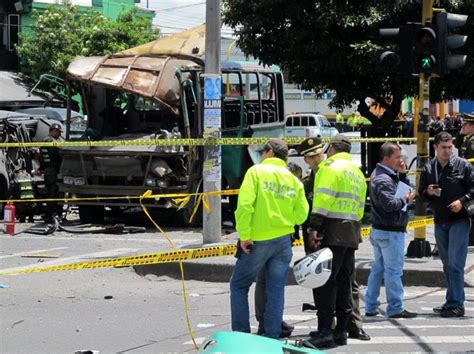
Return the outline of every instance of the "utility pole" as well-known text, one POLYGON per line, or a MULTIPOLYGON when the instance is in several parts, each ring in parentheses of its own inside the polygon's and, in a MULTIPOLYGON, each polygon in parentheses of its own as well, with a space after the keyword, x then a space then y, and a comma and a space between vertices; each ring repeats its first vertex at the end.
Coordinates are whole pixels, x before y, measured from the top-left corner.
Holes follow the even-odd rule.
MULTIPOLYGON (((220 138, 221 134, 221 108, 222 100, 221 96, 222 88, 221 67, 220 69, 221 33, 220 0, 206 0, 206 25, 205 56, 204 95, 204 118, 203 137, 208 138, 212 137, 216 138, 220 138)), ((221 146, 204 146, 203 173, 203 185, 205 193, 221 190, 221 181, 222 177, 221 168, 221 146)), ((209 196, 210 213, 203 211, 203 244, 210 243, 220 242, 221 238, 221 195, 209 196)))
MULTIPOLYGON (((417 166, 416 187, 415 220, 426 219, 426 206, 418 192, 420 176, 422 169, 429 160, 428 151, 429 132, 428 127, 430 81, 431 75, 419 72, 419 102, 414 119, 414 136, 417 137, 417 166)), ((419 258, 431 256, 431 250, 429 242, 426 239, 426 227, 415 228, 414 235, 414 240, 410 242, 407 251, 407 257, 414 257, 419 258)), ((433 13, 433 0, 423 0, 422 21, 423 27, 427 22, 431 24, 433 13)))

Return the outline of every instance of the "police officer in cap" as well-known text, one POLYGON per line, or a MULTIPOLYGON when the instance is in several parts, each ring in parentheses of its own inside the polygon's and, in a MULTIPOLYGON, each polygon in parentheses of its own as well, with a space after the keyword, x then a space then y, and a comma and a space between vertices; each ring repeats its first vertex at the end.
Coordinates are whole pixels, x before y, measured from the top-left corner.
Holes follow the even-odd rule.
MULTIPOLYGON (((61 162, 61 157, 57 147, 40 147, 40 167, 43 172, 47 193, 47 198, 59 198, 59 189, 57 183, 57 178, 61 162)), ((61 137, 62 126, 58 123, 54 123, 50 125, 49 134, 44 140, 44 142, 59 142, 64 140, 61 137)), ((58 206, 57 202, 48 202, 44 220, 47 222, 53 222, 53 214, 60 214, 61 212, 60 206, 58 206)))
MULTIPOLYGON (((299 155, 304 157, 305 163, 309 165, 311 171, 309 175, 305 176, 302 180, 304 186, 305 194, 310 207, 308 217, 311 212, 311 208, 313 197, 315 176, 319 165, 324 159, 324 153, 327 146, 323 145, 321 139, 318 137, 306 138, 298 147, 297 150, 299 155)), ((306 221, 303 225, 302 229, 303 231, 303 236, 305 251, 308 254, 313 252, 313 250, 309 248, 308 238, 308 234, 307 230, 308 226, 306 221)))
MULTIPOLYGON (((456 139, 455 144, 459 151, 459 156, 466 159, 474 159, 474 111, 470 114, 464 114, 463 122, 462 127, 456 139)), ((474 246, 474 220, 471 216, 471 226, 469 238, 469 246, 474 246)), ((474 164, 474 161, 471 161, 471 164, 474 164)))
MULTIPOLYGON (((324 154, 328 147, 328 144, 323 145, 321 139, 317 137, 305 139, 298 147, 298 154, 304 157, 304 161, 308 164, 311 170, 311 173, 302 179, 307 200, 310 207, 308 218, 311 213, 313 201, 314 185, 314 180, 320 164, 324 159, 324 154)), ((359 302, 359 286, 355 278, 355 271, 351 280, 352 300, 352 308, 353 312, 348 324, 348 333, 350 338, 366 341, 371 339, 369 335, 363 329, 362 317, 360 313, 359 302)), ((309 218, 302 226, 304 244, 306 255, 315 251, 309 246, 308 234, 309 218)), ((313 288, 313 298, 315 305, 317 301, 315 290, 313 288)), ((309 305, 304 303, 303 310, 309 305)), ((309 334, 316 334, 313 332, 309 334)))

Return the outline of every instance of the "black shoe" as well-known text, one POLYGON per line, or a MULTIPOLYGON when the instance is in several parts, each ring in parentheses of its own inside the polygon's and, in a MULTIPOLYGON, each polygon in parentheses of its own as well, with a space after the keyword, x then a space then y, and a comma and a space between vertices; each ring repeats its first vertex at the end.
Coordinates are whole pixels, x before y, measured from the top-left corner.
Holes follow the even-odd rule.
POLYGON ((334 343, 338 346, 342 346, 347 345, 347 343, 348 335, 346 331, 342 332, 335 330, 333 335, 334 341, 334 343))
POLYGON ((307 341, 317 348, 327 348, 325 349, 333 348, 336 346, 333 335, 332 330, 322 330, 324 331, 319 331, 307 341))
POLYGON ((292 330, 282 329, 280 334, 279 337, 282 338, 287 338, 291 336, 292 332, 292 330))
POLYGON ((258 329, 257 331, 257 335, 263 335, 265 333, 265 329, 264 328, 263 323, 259 323, 258 329))
POLYGON ((357 331, 349 331, 348 333, 348 337, 353 339, 357 339, 363 341, 368 341, 372 338, 362 329, 361 329, 357 331))
POLYGON ((465 314, 465 309, 462 307, 448 307, 446 308, 440 312, 441 317, 448 317, 446 318, 453 317, 463 317, 465 314))
POLYGON ((293 331, 295 327, 292 325, 291 325, 284 321, 283 320, 281 326, 282 330, 293 331))
POLYGON ((406 311, 408 310, 403 310, 401 313, 394 315, 388 317, 394 319, 401 318, 413 318, 417 317, 417 313, 406 311))
POLYGON ((366 312, 365 315, 367 317, 374 317, 378 315, 379 313, 380 312, 376 310, 373 312, 366 312))
POLYGON ((448 308, 446 304, 442 304, 444 305, 438 306, 433 308, 433 312, 437 314, 440 314, 442 311, 447 309, 448 308))

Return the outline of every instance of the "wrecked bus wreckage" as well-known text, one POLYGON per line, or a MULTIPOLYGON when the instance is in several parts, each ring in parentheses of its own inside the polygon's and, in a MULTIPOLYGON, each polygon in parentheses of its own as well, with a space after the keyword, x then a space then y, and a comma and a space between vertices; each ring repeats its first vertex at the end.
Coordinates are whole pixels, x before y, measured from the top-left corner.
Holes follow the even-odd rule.
MULTIPOLYGON (((60 191, 74 197, 98 197, 92 201, 77 201, 82 222, 97 222, 104 218, 104 206, 117 210, 139 206, 139 200, 125 197, 142 195, 148 189, 154 194, 175 193, 194 193, 202 190, 203 148, 198 146, 129 146, 126 141, 157 139, 198 138, 203 135, 203 61, 192 55, 129 54, 127 52, 104 57, 78 57, 69 65, 67 82, 70 91, 76 90, 81 93, 88 124, 84 138, 92 140, 116 140, 122 142, 112 147, 61 147, 62 161, 59 179, 60 191), (125 196, 117 200, 99 200, 110 196, 125 196)), ((281 73, 274 68, 261 66, 256 63, 246 67, 237 63, 222 63, 223 80, 222 137, 283 136, 283 81, 281 73)), ((223 172, 223 188, 238 188, 245 172, 255 161, 255 147, 249 151, 247 146, 222 146, 223 172)), ((187 227, 197 196, 184 208, 176 212, 178 206, 172 198, 143 199, 144 205, 157 208, 159 213, 171 212, 177 224, 187 227)))

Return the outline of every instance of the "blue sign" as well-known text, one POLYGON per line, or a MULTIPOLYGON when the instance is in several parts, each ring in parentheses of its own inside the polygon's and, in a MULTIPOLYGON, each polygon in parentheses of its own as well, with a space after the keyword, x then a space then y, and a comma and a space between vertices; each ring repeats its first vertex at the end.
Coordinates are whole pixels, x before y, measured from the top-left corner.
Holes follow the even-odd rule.
POLYGON ((221 87, 222 81, 221 76, 218 75, 214 76, 206 76, 204 79, 204 99, 207 100, 220 100, 221 98, 221 87))

